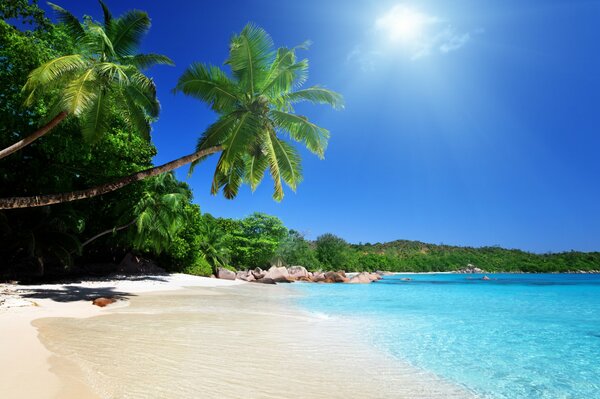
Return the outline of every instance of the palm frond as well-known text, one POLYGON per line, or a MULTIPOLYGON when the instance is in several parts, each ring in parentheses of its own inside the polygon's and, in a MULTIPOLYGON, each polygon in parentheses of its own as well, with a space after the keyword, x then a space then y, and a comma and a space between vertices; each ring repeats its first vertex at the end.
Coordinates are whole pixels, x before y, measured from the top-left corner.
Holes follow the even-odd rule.
POLYGON ((81 125, 81 129, 84 139, 93 143, 98 141, 101 136, 108 128, 107 118, 108 104, 107 95, 101 87, 94 97, 90 106, 85 109, 82 116, 81 125))
POLYGON ((141 74, 137 73, 132 76, 129 83, 125 88, 130 101, 132 101, 144 110, 151 118, 157 118, 160 110, 160 105, 156 97, 156 88, 152 80, 141 74))
MULTIPOLYGON (((220 118, 214 123, 203 133, 199 139, 196 147, 196 151, 200 151, 204 149, 223 144, 229 136, 238 119, 238 113, 231 113, 233 114, 226 115, 220 118)), ((191 175, 197 165, 205 160, 209 156, 205 156, 193 161, 190 165, 188 175, 191 175)))
POLYGON ((223 144, 224 148, 222 154, 222 166, 227 169, 236 161, 240 154, 246 153, 251 143, 256 138, 255 134, 259 127, 259 123, 257 117, 251 112, 247 111, 240 114, 235 124, 232 128, 226 140, 223 144))
POLYGON ((180 78, 174 91, 180 91, 187 95, 197 98, 207 103, 214 110, 218 112, 225 112, 235 107, 240 101, 241 96, 239 90, 236 85, 227 75, 222 69, 216 66, 199 63, 195 63, 188 67, 180 78))
POLYGON ((245 172, 245 167, 244 162, 241 156, 237 156, 233 161, 225 162, 224 154, 222 154, 217 164, 211 188, 211 194, 216 195, 222 188, 224 197, 228 199, 232 199, 236 197, 243 180, 245 172))
POLYGON ((280 129, 288 133, 293 140, 304 143, 308 149, 323 159, 329 137, 329 131, 310 122, 306 117, 294 114, 276 110, 272 110, 268 113, 275 125, 280 129))
POLYGON ((286 184, 295 191, 298 185, 302 180, 302 173, 300 156, 294 147, 282 140, 278 138, 273 134, 271 134, 271 141, 273 145, 274 153, 276 156, 280 174, 286 184))
POLYGON ((127 86, 130 82, 127 72, 122 66, 116 63, 110 62, 101 62, 94 65, 94 67, 99 75, 104 77, 107 82, 111 83, 115 83, 120 86, 127 86))
POLYGON ((86 35, 85 31, 77 18, 69 12, 61 7, 48 1, 48 5, 56 12, 58 20, 66 26, 69 36, 73 39, 75 43, 80 43, 81 41, 86 35))
POLYGON ((316 104, 323 104, 332 106, 334 109, 339 110, 344 108, 344 104, 343 97, 338 93, 320 86, 313 86, 308 88, 288 93, 283 94, 280 100, 284 103, 289 103, 291 104, 306 101, 316 104))
POLYGON ((115 53, 113 45, 104 28, 101 26, 94 23, 89 23, 87 27, 87 34, 83 41, 88 52, 92 54, 98 54, 102 60, 108 58, 114 57, 115 53))
POLYGON ((112 19, 112 15, 106 4, 101 0, 99 0, 103 13, 104 21, 104 26, 107 33, 111 32, 110 31, 110 26, 112 19))
POLYGON ((120 56, 125 56, 132 55, 139 47, 142 37, 148 30, 151 24, 150 19, 147 13, 139 10, 129 10, 117 19, 113 19, 111 23, 111 34, 110 38, 112 42, 115 53, 120 56))
POLYGON ((255 191, 258 186, 264 177, 265 172, 270 163, 266 152, 261 144, 257 142, 253 146, 251 150, 245 155, 245 160, 246 170, 244 180, 250 184, 252 191, 255 191))
POLYGON ((130 56, 126 56, 122 57, 122 60, 125 64, 134 66, 139 69, 144 70, 149 68, 155 65, 164 65, 175 66, 174 62, 168 57, 164 55, 151 53, 149 54, 138 54, 130 56))
POLYGON ((244 28, 240 34, 233 37, 230 44, 230 48, 229 57, 226 62, 231 68, 234 74, 249 94, 254 97, 257 88, 264 78, 269 68, 269 64, 273 56, 272 52, 273 42, 271 38, 265 30, 253 24, 249 23, 244 28))
POLYGON ((289 92, 292 88, 301 86, 306 80, 308 76, 308 61, 305 59, 297 62, 294 49, 280 48, 274 61, 265 79, 261 88, 261 93, 271 93, 272 95, 280 95, 289 92))
POLYGON ((88 107, 92 105, 97 93, 96 76, 94 68, 89 68, 78 77, 70 82, 65 88, 62 93, 62 97, 60 100, 64 110, 73 115, 78 116, 88 107))
POLYGON ((47 62, 34 70, 29 74, 28 79, 22 90, 25 93, 30 93, 26 100, 26 105, 31 105, 38 94, 42 94, 48 91, 67 77, 81 71, 87 64, 83 56, 78 54, 63 56, 47 62))
POLYGON ((137 104, 130 100, 125 89, 121 89, 120 94, 116 96, 119 107, 126 123, 131 128, 133 132, 146 140, 150 140, 150 125, 147 117, 143 109, 137 104))
POLYGON ((284 193, 282 184, 281 179, 281 172, 277 155, 275 148, 275 144, 273 143, 273 139, 277 137, 270 132, 266 131, 264 133, 264 143, 267 154, 267 157, 269 161, 269 170, 274 183, 274 188, 273 199, 279 202, 283 199, 284 193))

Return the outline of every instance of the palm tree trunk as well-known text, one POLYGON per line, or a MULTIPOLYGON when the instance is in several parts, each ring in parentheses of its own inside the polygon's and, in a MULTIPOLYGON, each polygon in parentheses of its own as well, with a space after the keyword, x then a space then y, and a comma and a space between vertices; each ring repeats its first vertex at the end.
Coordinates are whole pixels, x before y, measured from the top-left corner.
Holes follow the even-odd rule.
POLYGON ((77 200, 90 198, 117 190, 135 182, 170 171, 206 156, 220 151, 224 148, 221 146, 214 146, 177 159, 157 167, 150 168, 110 182, 92 188, 65 193, 35 196, 25 197, 18 197, 0 198, 0 209, 11 209, 36 207, 68 202, 77 200))
POLYGON ((0 151, 0 159, 1 159, 25 147, 33 142, 47 133, 51 130, 61 122, 68 116, 67 112, 63 111, 56 116, 49 122, 45 125, 30 135, 19 141, 1 150, 0 151))
POLYGON ((92 237, 80 245, 83 247, 89 244, 99 238, 107 234, 114 232, 120 231, 129 227, 134 224, 137 220, 137 217, 130 222, 122 226, 116 228, 110 229, 108 229, 92 237))

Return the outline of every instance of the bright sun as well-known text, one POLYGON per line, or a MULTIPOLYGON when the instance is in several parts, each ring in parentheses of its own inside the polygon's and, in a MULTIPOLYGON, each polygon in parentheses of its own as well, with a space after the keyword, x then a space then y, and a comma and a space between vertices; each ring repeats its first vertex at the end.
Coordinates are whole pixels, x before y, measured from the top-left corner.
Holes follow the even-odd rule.
POLYGON ((410 41, 418 38, 422 36, 426 27, 431 24, 436 22, 435 18, 427 15, 409 7, 405 6, 394 6, 388 13, 377 20, 376 25, 377 28, 386 32, 391 40, 396 41, 410 41))

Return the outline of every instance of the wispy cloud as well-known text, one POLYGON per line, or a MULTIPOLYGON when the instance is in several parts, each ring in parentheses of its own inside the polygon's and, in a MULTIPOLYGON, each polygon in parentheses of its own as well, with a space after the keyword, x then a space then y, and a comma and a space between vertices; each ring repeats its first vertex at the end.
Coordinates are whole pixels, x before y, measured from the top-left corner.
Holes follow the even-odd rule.
POLYGON ((400 4, 395 6, 375 20, 372 29, 366 33, 363 41, 355 46, 347 57, 349 61, 356 61, 366 70, 373 69, 378 63, 386 61, 383 57, 403 57, 413 61, 436 55, 442 55, 457 51, 469 43, 475 34, 483 33, 482 29, 471 31, 462 30, 455 27, 447 20, 439 16, 428 14, 415 8, 400 4))
POLYGON ((467 44, 472 39, 472 34, 468 32, 462 32, 458 31, 453 27, 448 25, 443 28, 432 35, 423 37, 412 45, 413 49, 410 56, 411 60, 416 60, 423 57, 438 54, 446 54, 458 50, 467 44))

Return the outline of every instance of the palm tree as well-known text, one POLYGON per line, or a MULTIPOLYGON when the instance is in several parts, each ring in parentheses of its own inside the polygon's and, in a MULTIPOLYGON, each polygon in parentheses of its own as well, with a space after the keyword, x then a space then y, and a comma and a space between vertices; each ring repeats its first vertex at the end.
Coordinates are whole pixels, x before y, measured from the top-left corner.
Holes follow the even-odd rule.
POLYGON ((143 74, 142 70, 157 64, 175 65, 168 57, 156 54, 136 54, 142 38, 150 26, 150 19, 145 12, 134 10, 128 11, 118 18, 113 18, 105 4, 100 0, 104 15, 103 25, 86 19, 82 24, 68 11, 56 5, 49 3, 55 11, 78 49, 76 53, 59 57, 45 63, 31 72, 22 91, 27 95, 25 103, 31 105, 51 92, 56 100, 50 113, 51 119, 35 132, 10 146, 0 150, 0 159, 5 157, 23 148, 50 131, 70 115, 80 118, 82 135, 89 141, 96 141, 107 129, 109 110, 113 106, 119 109, 126 124, 137 134, 149 139, 150 128, 149 119, 158 117, 159 109, 154 82, 143 74))
POLYGON ((205 216, 200 227, 200 235, 199 250, 202 256, 212 268, 213 274, 217 275, 218 268, 226 266, 228 259, 228 250, 224 240, 223 232, 217 228, 212 217, 205 216))
POLYGON ((337 109, 344 107, 341 95, 320 86, 298 89, 307 80, 308 64, 307 59, 297 60, 295 50, 308 47, 306 43, 296 48, 280 48, 274 52, 271 37, 261 28, 248 24, 239 35, 233 37, 230 44, 230 53, 226 62, 233 72, 231 77, 219 67, 197 63, 189 67, 180 79, 175 90, 195 97, 207 103, 219 114, 219 118, 200 138, 195 152, 160 166, 141 171, 102 185, 74 192, 26 197, 0 198, 0 209, 22 208, 48 205, 88 198, 114 191, 134 182, 170 171, 189 163, 194 167, 208 156, 221 151, 214 177, 211 192, 215 195, 222 187, 225 198, 234 198, 242 182, 248 182, 253 190, 258 186, 268 168, 274 180, 274 199, 281 200, 284 196, 282 181, 294 190, 301 179, 300 156, 294 147, 280 136, 284 135, 295 141, 302 142, 308 149, 323 158, 329 135, 327 130, 309 121, 307 117, 295 114, 293 108, 294 104, 304 101, 319 104, 328 104, 337 109))
POLYGON ((130 238, 135 249, 153 249, 157 254, 167 249, 173 238, 185 224, 186 218, 183 208, 189 199, 189 193, 176 179, 173 173, 165 173, 150 180, 146 186, 139 200, 133 208, 132 212, 124 212, 128 215, 134 214, 133 219, 123 225, 103 231, 84 242, 81 246, 85 247, 97 239, 108 234, 119 232, 135 225, 135 229, 130 230, 130 238))
MULTIPOLYGON (((219 115, 219 119, 207 129, 198 142, 197 150, 205 150, 216 145, 224 147, 219 159, 213 180, 211 191, 215 195, 222 187, 225 198, 235 198, 242 182, 248 182, 254 191, 268 168, 274 181, 274 199, 280 201, 284 195, 282 181, 295 190, 302 177, 299 154, 282 135, 294 141, 301 142, 312 152, 323 158, 330 132, 310 122, 306 117, 294 113, 293 104, 304 101, 330 105, 337 109, 344 107, 341 95, 320 86, 314 86, 298 90, 306 81, 308 76, 308 60, 296 58, 296 50, 308 48, 308 42, 294 48, 280 48, 274 51, 271 37, 262 29, 249 23, 240 34, 231 39, 229 57, 225 63, 231 67, 232 77, 217 66, 195 63, 188 68, 178 82, 176 90, 204 101, 219 115)), ((202 158, 192 163, 193 168, 202 158)))

